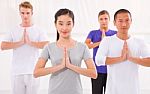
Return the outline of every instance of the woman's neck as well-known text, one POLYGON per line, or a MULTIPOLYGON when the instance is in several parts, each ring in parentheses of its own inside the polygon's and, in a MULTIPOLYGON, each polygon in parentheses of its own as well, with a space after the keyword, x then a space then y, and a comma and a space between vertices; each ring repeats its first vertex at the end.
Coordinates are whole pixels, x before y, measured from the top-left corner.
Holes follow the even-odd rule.
POLYGON ((108 27, 101 27, 100 30, 106 32, 108 31, 108 27))
POLYGON ((72 48, 75 44, 75 40, 74 40, 71 38, 67 39, 63 38, 61 38, 57 41, 57 45, 60 47, 61 47, 65 48, 64 47, 68 48, 72 48))

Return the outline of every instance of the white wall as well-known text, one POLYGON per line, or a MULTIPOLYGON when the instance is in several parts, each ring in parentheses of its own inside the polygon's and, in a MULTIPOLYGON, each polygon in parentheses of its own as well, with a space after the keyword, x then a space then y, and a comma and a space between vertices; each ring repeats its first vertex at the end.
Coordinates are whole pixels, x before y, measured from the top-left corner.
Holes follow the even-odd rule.
MULTIPOLYGON (((85 39, 90 30, 99 28, 99 25, 97 20, 97 16, 99 11, 105 9, 109 11, 111 16, 111 19, 110 28, 115 29, 112 22, 113 20, 113 15, 118 9, 123 8, 129 9, 129 10, 132 14, 133 18, 133 22, 132 26, 130 30, 132 35, 135 35, 142 38, 147 38, 144 40, 150 43, 149 39, 150 35, 149 29, 150 31, 150 12, 148 12, 150 8, 149 4, 150 2, 150 1, 146 0, 27 0, 29 1, 33 4, 34 8, 34 14, 33 16, 35 24, 39 25, 44 30, 48 32, 49 38, 51 42, 56 40, 56 31, 54 25, 54 15, 57 10, 61 8, 68 8, 72 10, 74 12, 75 16, 75 27, 74 27, 72 36, 76 39, 80 41, 84 42, 85 39)), ((9 31, 11 28, 20 23, 20 17, 18 11, 18 5, 21 1, 25 1, 23 0, 0 0, 0 40, 1 40, 5 33, 9 31)), ((10 72, 11 58, 12 52, 13 51, 10 50, 6 51, 1 51, 0 54, 0 90, 10 90, 10 72)), ((140 81, 141 89, 145 89, 150 90, 149 83, 150 85, 150 68, 142 67, 141 66, 139 71, 140 77, 140 81)), ((41 78, 41 89, 47 89, 48 85, 48 77, 50 76, 46 76, 41 78)), ((83 88, 91 89, 90 79, 82 76, 83 84, 83 88)))

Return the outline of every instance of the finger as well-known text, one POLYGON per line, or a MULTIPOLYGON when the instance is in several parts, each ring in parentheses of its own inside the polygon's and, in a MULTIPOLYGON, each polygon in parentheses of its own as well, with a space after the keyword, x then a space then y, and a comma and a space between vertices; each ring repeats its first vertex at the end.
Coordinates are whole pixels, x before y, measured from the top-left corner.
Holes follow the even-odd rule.
POLYGON ((26 30, 24 27, 24 32, 23 33, 25 37, 26 30))
POLYGON ((123 44, 124 49, 126 49, 127 51, 128 47, 127 43, 128 42, 124 41, 124 46, 123 44))
POLYGON ((65 59, 66 56, 66 52, 64 47, 63 49, 63 56, 65 59))
POLYGON ((64 57, 66 63, 66 48, 64 46, 64 57))
POLYGON ((124 42, 124 46, 128 45, 127 44, 126 39, 124 42))
POLYGON ((26 28, 24 28, 24 35, 25 41, 27 36, 26 28))
POLYGON ((65 58, 66 56, 66 47, 64 47, 64 48, 65 58))
POLYGON ((68 58, 68 49, 66 47, 66 58, 68 58))

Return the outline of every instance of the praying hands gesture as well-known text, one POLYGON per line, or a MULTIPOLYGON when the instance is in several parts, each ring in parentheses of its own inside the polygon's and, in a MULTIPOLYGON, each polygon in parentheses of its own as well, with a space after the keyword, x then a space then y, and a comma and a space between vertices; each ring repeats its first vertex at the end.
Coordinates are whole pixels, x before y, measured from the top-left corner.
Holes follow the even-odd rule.
POLYGON ((27 34, 26 29, 25 27, 23 34, 21 42, 22 44, 26 44, 31 45, 31 41, 30 41, 28 33, 27 34))
POLYGON ((71 66, 70 60, 68 55, 67 48, 64 48, 64 52, 62 53, 64 53, 61 65, 65 68, 65 67, 68 68, 69 68, 70 64, 71 66))
POLYGON ((103 28, 102 31, 102 39, 106 36, 105 33, 106 28, 103 28))
POLYGON ((26 30, 26 29, 25 27, 24 31, 21 42, 22 45, 27 44, 34 47, 39 48, 43 48, 44 46, 44 45, 48 43, 48 41, 44 41, 40 42, 36 41, 38 42, 32 41, 31 41, 28 34, 26 30))
POLYGON ((145 66, 150 66, 150 62, 149 64, 150 58, 149 57, 143 58, 138 57, 134 57, 131 55, 131 51, 130 53, 126 40, 124 43, 123 51, 122 49, 122 54, 123 60, 128 60, 137 64, 139 64, 145 66))
POLYGON ((122 53, 121 57, 123 61, 128 60, 131 55, 131 54, 128 47, 126 40, 125 39, 122 51, 122 53))
POLYGON ((117 57, 107 57, 106 60, 106 64, 108 65, 117 63, 128 60, 131 58, 131 53, 128 47, 127 41, 125 39, 124 43, 123 48, 121 52, 121 56, 117 57))

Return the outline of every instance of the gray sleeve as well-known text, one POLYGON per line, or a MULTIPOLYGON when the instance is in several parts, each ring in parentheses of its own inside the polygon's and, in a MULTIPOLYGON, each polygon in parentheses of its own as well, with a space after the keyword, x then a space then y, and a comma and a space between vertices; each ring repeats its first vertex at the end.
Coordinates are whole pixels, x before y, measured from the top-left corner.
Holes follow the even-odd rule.
POLYGON ((90 58, 92 58, 89 50, 87 46, 85 44, 84 47, 83 59, 86 60, 90 58))
POLYGON ((44 58, 47 62, 48 59, 50 59, 49 48, 48 50, 48 45, 46 45, 43 49, 41 53, 40 58, 44 58))

